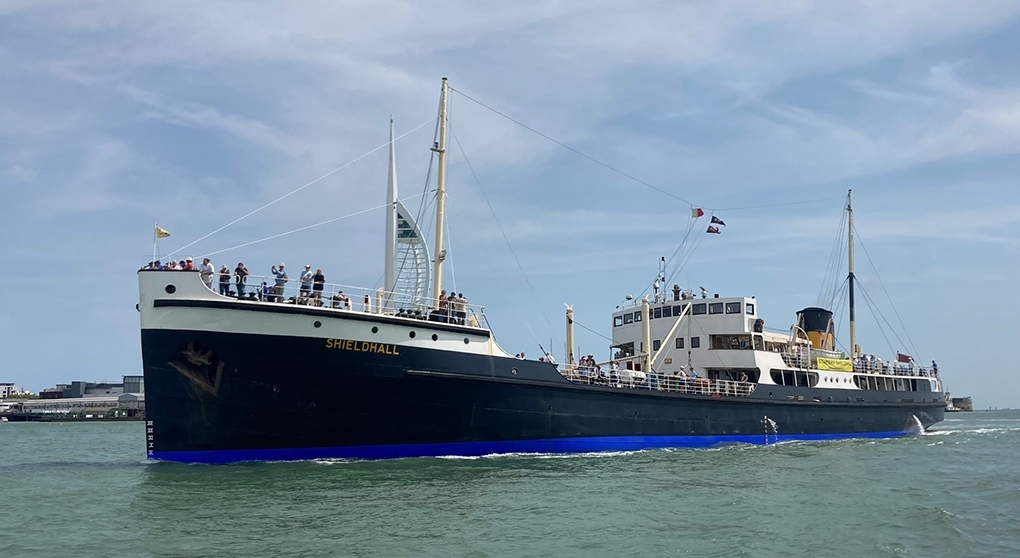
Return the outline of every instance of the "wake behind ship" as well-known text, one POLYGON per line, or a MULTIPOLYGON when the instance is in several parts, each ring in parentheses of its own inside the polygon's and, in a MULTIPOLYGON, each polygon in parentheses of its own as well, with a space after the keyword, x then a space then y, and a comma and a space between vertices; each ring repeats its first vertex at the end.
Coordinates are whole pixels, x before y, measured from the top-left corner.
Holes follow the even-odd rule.
MULTIPOLYGON (((916 432, 942 419, 946 404, 937 370, 916 366, 910 358, 887 364, 864 356, 854 339, 852 237, 849 270, 851 355, 837 349, 831 310, 814 307, 802 310, 789 334, 763 330, 756 298, 696 295, 677 286, 637 300, 628 298, 612 315, 612 358, 602 362, 574 356, 572 309, 567 308, 564 364, 519 358, 499 348, 483 312, 460 301, 446 302, 442 281, 448 83, 443 80, 436 146, 439 173, 433 258, 412 216, 397 199, 392 139, 384 289, 372 291, 325 284, 315 297, 294 289, 273 302, 251 291, 219 294, 206 286, 197 271, 139 270, 142 355, 147 395, 147 452, 150 458, 186 462, 226 462, 263 459, 376 458, 528 452, 580 452, 844 438, 898 436, 916 432)), ((847 201, 852 235, 852 204, 847 201)))

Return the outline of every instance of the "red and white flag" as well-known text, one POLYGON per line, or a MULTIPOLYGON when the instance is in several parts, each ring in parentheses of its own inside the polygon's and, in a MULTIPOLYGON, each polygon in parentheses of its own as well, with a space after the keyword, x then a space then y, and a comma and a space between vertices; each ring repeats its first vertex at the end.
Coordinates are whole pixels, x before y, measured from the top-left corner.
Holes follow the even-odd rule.
POLYGON ((706 231, 707 233, 716 234, 721 234, 720 230, 717 227, 713 226, 709 226, 706 231))
POLYGON ((704 212, 702 208, 693 208, 691 214, 693 219, 694 218, 698 218, 704 215, 704 212))

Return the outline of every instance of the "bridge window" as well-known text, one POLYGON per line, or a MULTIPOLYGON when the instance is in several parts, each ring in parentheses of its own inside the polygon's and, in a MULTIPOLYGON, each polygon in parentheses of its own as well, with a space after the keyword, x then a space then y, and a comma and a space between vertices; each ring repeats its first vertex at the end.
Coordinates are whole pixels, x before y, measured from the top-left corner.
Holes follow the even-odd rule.
POLYGON ((671 317, 672 306, 666 306, 661 309, 663 318, 671 317))
POLYGON ((621 316, 614 316, 613 323, 613 327, 618 327, 622 325, 623 323, 623 317, 621 316))
POLYGON ((730 302, 725 304, 725 314, 739 314, 741 310, 741 302, 730 302))
POLYGON ((677 337, 675 341, 675 345, 677 349, 683 349, 684 347, 684 338, 682 337, 677 337))
POLYGON ((698 303, 693 305, 692 310, 692 315, 703 315, 707 313, 707 303, 698 303))
POLYGON ((745 304, 745 313, 748 315, 754 315, 755 311, 755 309, 754 304, 750 303, 746 303, 748 304, 745 304))
POLYGON ((657 319, 662 317, 662 308, 658 307, 657 307, 653 309, 653 313, 652 317, 653 319, 657 319))
POLYGON ((673 315, 676 316, 681 316, 682 313, 685 307, 689 306, 689 302, 688 304, 674 306, 673 309, 673 315))
POLYGON ((638 311, 633 313, 634 319, 635 322, 639 322, 642 321, 642 311, 638 311))
POLYGON ((724 306, 721 302, 719 303, 710 303, 708 306, 709 314, 722 314, 724 306))
POLYGON ((711 348, 716 349, 743 350, 751 348, 751 341, 749 336, 745 335, 710 335, 711 348))
POLYGON ((661 340, 653 340, 652 346, 652 350, 654 351, 658 351, 660 349, 661 345, 661 340))
POLYGON ((623 315, 623 323, 626 324, 630 324, 634 322, 634 316, 632 313, 628 313, 623 315))
POLYGON ((691 348, 700 348, 700 337, 695 336, 691 338, 691 340, 690 344, 691 348))

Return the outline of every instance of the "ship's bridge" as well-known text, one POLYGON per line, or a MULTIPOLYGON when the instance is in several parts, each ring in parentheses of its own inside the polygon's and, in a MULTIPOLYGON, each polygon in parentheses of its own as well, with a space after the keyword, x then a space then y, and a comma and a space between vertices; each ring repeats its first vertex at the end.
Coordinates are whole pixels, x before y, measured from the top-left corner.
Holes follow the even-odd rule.
MULTIPOLYGON (((712 334, 741 336, 753 332, 758 321, 756 301, 753 297, 733 297, 721 298, 717 295, 713 298, 674 298, 649 302, 650 328, 653 339, 653 345, 671 330, 679 316, 685 315, 677 335, 691 330, 690 334, 696 336, 695 346, 709 342, 707 335, 712 334)), ((640 341, 642 333, 641 300, 631 300, 613 314, 613 340, 615 345, 632 341, 640 341)), ((746 342, 750 344, 750 335, 746 335, 746 342)))
MULTIPOLYGON (((771 335, 767 338, 763 335, 763 322, 758 316, 757 300, 753 297, 710 297, 694 298, 682 292, 671 296, 661 296, 649 301, 649 325, 653 370, 671 371, 693 364, 699 368, 756 369, 754 350, 767 350, 766 344, 777 346, 788 342, 789 336, 771 335)), ((615 356, 637 355, 644 351, 642 313, 642 300, 627 300, 613 315, 612 337, 615 356)))

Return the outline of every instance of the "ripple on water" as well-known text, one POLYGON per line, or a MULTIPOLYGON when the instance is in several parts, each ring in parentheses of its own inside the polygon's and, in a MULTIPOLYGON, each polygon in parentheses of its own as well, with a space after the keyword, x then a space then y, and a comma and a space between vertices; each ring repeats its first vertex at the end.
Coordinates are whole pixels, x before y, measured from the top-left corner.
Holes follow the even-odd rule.
POLYGON ((769 446, 734 444, 704 450, 670 449, 581 454, 501 454, 469 458, 402 459, 389 461, 335 460, 217 465, 191 465, 145 462, 141 430, 120 424, 88 424, 78 427, 0 429, 0 441, 20 451, 0 453, 0 502, 19 502, 16 514, 10 506, 0 508, 0 522, 7 532, 47 534, 0 541, 1 556, 123 555, 128 556, 522 556, 812 556, 839 554, 850 556, 1020 556, 1020 466, 1020 413, 976 413, 954 418, 919 436, 887 440, 853 439, 824 442, 786 442, 769 446))

